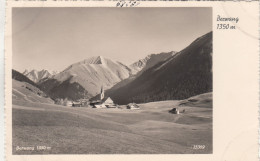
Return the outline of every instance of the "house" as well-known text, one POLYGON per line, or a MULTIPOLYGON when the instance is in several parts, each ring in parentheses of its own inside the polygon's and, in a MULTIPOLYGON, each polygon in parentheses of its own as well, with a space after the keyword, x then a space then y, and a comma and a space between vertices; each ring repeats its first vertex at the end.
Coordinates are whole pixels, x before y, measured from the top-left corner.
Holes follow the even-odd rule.
MULTIPOLYGON (((88 107, 90 102, 89 103, 89 99, 80 99, 76 102, 81 105, 78 107, 88 107)), ((77 105, 76 106, 77 108, 77 105)))
POLYGON ((179 114, 179 109, 178 108, 174 108, 168 112, 175 114, 179 114))
POLYGON ((87 100, 86 102, 80 102, 82 103, 82 107, 89 107, 89 103, 90 104, 87 100))
POLYGON ((72 107, 82 107, 82 103, 80 102, 73 102, 72 105, 72 107))
POLYGON ((130 103, 127 105, 127 109, 140 109, 140 107, 135 103, 130 103))
POLYGON ((106 106, 104 104, 100 103, 98 104, 96 104, 92 107, 95 108, 106 108, 106 106))
POLYGON ((73 104, 73 102, 68 100, 64 102, 64 105, 67 106, 71 107, 73 104))

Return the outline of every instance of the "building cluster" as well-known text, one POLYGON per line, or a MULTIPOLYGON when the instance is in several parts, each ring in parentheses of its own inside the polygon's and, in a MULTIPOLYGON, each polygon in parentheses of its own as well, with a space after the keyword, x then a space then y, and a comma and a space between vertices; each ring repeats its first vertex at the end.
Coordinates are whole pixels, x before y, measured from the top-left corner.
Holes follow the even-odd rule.
MULTIPOLYGON (((65 106, 76 107, 84 107, 101 108, 118 108, 120 107, 116 104, 114 102, 110 97, 105 97, 104 91, 103 87, 101 87, 101 91, 98 98, 94 100, 85 99, 81 99, 77 101, 71 101, 67 100, 65 104, 65 106)), ((140 107, 135 103, 130 103, 126 106, 127 108, 128 109, 140 109, 140 107)))

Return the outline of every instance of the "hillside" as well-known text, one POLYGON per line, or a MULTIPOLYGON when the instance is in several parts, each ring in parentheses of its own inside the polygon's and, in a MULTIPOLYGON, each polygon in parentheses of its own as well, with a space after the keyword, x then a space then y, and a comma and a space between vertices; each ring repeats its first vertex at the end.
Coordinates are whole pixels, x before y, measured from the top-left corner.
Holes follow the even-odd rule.
POLYGON ((179 105, 180 106, 186 106, 195 107, 208 108, 212 108, 213 106, 212 92, 208 92, 210 93, 206 93, 194 96, 187 99, 181 101, 179 105))
POLYGON ((57 80, 52 78, 45 81, 40 84, 40 86, 41 90, 45 91, 52 99, 62 98, 63 99, 67 98, 70 100, 77 100, 80 98, 90 97, 92 96, 88 94, 88 91, 83 88, 79 83, 75 82, 71 82, 72 77, 71 77, 66 80, 61 82, 60 82, 57 80))
POLYGON ((31 80, 25 76, 21 73, 13 69, 12 72, 12 100, 14 104, 21 101, 24 102, 30 102, 49 103, 54 103, 54 102, 45 92, 41 91, 35 83, 31 80))
POLYGON ((39 83, 40 88, 45 91, 53 97, 56 98, 62 98, 66 97, 70 99, 76 100, 77 99, 82 98, 87 95, 89 97, 96 95, 100 91, 101 85, 106 89, 111 87, 117 83, 127 78, 131 75, 131 70, 127 66, 120 63, 101 56, 97 56, 95 57, 91 57, 80 62, 71 65, 63 71, 55 75, 53 78, 39 83))
POLYGON ((43 92, 38 88, 34 86, 33 85, 26 82, 21 82, 13 79, 12 82, 12 98, 13 104, 18 104, 22 102, 30 102, 47 103, 52 104, 55 102, 51 99, 43 92))
MULTIPOLYGON (((168 59, 177 53, 178 52, 170 51, 172 52, 167 52, 156 54, 151 54, 142 59, 139 60, 129 66, 130 70, 131 68, 132 75, 128 78, 123 80, 116 84, 111 88, 107 90, 107 93, 111 93, 116 92, 117 89, 122 87, 128 84, 134 80, 142 74, 143 72, 157 64, 168 59)), ((96 97, 92 98, 95 99, 96 97)))
POLYGON ((13 69, 12 70, 12 79, 22 82, 26 82, 32 85, 37 87, 37 85, 31 80, 21 73, 13 69))
POLYGON ((181 51, 177 53, 168 59, 159 63, 145 71, 142 74, 132 81, 124 86, 118 88, 112 92, 107 91, 106 95, 110 96, 116 103, 121 104, 125 104, 133 101, 139 103, 149 102, 154 101, 169 100, 174 99, 174 100, 185 99, 192 96, 212 91, 212 32, 204 35, 197 39, 193 42, 187 47, 181 51))

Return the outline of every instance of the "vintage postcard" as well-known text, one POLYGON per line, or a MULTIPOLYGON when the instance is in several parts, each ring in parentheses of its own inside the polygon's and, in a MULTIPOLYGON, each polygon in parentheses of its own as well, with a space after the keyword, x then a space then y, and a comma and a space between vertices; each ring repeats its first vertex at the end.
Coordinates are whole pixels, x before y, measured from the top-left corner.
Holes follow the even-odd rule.
POLYGON ((192 1, 187 2, 169 1, 48 1, 8 1, 6 11, 5 38, 5 107, 6 139, 5 155, 7 161, 56 160, 142 160, 146 159, 155 160, 199 161, 203 160, 220 161, 258 161, 258 127, 259 81, 259 1, 246 2, 192 1))

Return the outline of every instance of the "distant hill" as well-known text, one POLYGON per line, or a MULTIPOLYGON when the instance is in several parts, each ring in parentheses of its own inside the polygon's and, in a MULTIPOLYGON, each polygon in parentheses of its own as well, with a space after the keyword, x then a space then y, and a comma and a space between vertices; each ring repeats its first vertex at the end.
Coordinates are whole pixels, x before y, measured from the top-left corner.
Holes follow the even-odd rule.
POLYGON ((156 54, 151 54, 142 59, 139 60, 130 65, 129 67, 132 71, 133 74, 135 74, 143 72, 156 64, 169 58, 178 52, 172 51, 171 52, 167 52, 156 54))
POLYGON ((44 70, 44 69, 40 71, 38 71, 34 69, 30 71, 26 70, 23 72, 24 75, 34 82, 37 83, 43 79, 50 78, 53 76, 48 70, 44 70))
POLYGON ((71 65, 63 71, 57 74, 51 79, 46 80, 39 83, 40 88, 46 92, 54 98, 61 98, 66 97, 73 100, 85 97, 83 96, 91 97, 99 93, 102 85, 106 89, 110 88, 117 83, 127 78, 131 75, 131 70, 125 65, 119 62, 100 56, 94 56, 96 57, 91 57, 80 62, 71 65))
POLYGON ((121 86, 115 90, 106 92, 106 95, 110 96, 116 103, 121 104, 125 104, 133 101, 138 103, 142 103, 146 102, 166 100, 177 99, 185 99, 190 97, 196 95, 212 91, 212 32, 211 32, 200 37, 193 42, 187 47, 181 51, 175 54, 166 60, 159 63, 153 66, 142 73, 135 79, 123 86, 121 86))

